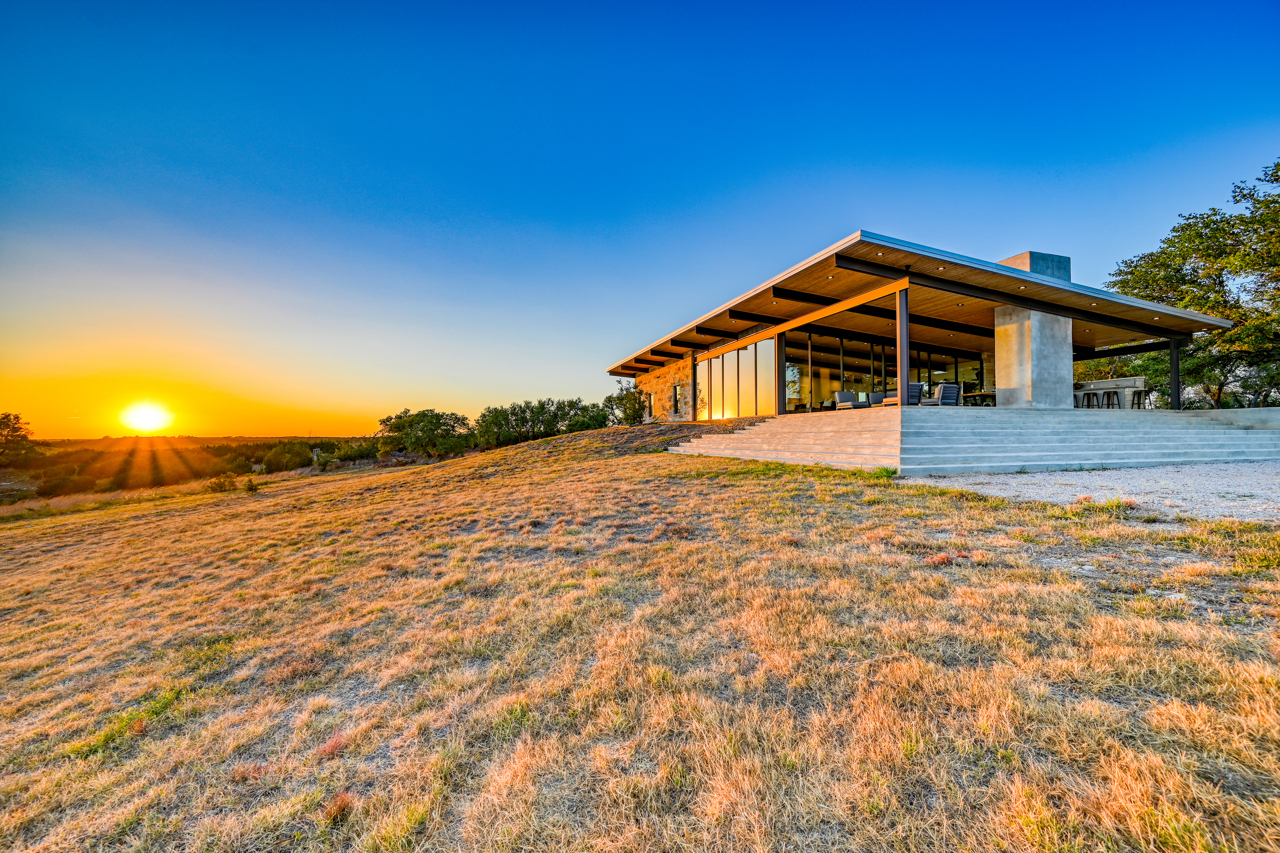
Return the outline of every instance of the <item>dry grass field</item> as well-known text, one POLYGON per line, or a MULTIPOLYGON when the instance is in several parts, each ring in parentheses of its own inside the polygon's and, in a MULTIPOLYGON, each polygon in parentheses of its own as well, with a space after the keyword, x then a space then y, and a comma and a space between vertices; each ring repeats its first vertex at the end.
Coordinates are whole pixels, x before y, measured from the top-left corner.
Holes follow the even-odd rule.
POLYGON ((678 430, 622 427, 552 439, 430 466, 280 479, 255 495, 182 493, 0 522, 0 846, 6 849, 728 851, 759 850, 1280 851, 1280 533, 1268 525, 1139 518, 1122 503, 1017 504, 858 473, 656 453, 678 430))

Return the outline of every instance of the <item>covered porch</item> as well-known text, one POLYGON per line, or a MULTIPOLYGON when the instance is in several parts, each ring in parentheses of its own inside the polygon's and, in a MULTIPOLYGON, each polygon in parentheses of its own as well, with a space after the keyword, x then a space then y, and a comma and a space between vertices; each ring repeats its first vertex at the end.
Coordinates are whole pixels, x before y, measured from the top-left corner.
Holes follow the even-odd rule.
POLYGON ((1030 251, 995 264, 865 232, 858 232, 610 368, 612 375, 633 377, 651 395, 655 417, 682 420, 814 412, 834 408, 836 392, 897 395, 901 378, 920 384, 926 397, 942 382, 957 384, 969 403, 993 403, 1000 408, 1071 409, 1073 361, 1167 349, 1171 354, 1171 405, 1181 408, 1177 352, 1196 332, 1230 326, 1227 321, 1071 283, 1069 258, 1030 251))

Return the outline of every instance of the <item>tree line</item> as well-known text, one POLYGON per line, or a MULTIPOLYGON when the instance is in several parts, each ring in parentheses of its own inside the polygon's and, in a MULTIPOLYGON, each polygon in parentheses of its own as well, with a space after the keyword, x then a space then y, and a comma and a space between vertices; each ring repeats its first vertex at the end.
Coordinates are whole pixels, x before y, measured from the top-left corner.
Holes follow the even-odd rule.
POLYGON ((413 412, 407 409, 380 419, 378 430, 371 436, 343 440, 318 439, 212 444, 186 448, 160 440, 140 440, 107 449, 82 447, 56 451, 49 443, 33 440, 29 425, 17 413, 0 413, 0 468, 23 472, 28 482, 6 491, 0 486, 0 503, 34 495, 40 497, 175 485, 199 479, 218 480, 219 484, 234 483, 237 476, 259 473, 268 474, 311 467, 323 470, 347 464, 408 454, 437 458, 458 455, 470 449, 500 447, 536 439, 619 424, 641 424, 646 414, 644 395, 632 385, 620 382, 618 392, 597 403, 584 403, 581 399, 524 401, 485 409, 473 424, 466 416, 429 409, 413 412))
MULTIPOLYGON (((1155 250, 1120 262, 1106 285, 1116 292, 1232 320, 1233 328, 1200 333, 1180 353, 1184 408, 1248 408, 1280 405, 1280 190, 1280 163, 1279 159, 1262 173, 1257 184, 1237 183, 1232 190, 1233 211, 1212 208, 1204 213, 1183 215, 1155 250)), ((1168 400, 1171 358, 1166 351, 1140 355, 1087 361, 1076 364, 1076 381, 1144 375, 1147 386, 1168 400)))

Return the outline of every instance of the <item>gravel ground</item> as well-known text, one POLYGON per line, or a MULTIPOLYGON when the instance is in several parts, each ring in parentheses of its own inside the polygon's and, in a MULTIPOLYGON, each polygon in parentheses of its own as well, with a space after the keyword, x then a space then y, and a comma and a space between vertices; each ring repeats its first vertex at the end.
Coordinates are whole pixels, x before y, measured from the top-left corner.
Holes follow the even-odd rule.
POLYGON ((901 478, 901 482, 927 484, 966 489, 982 493, 1023 500, 1036 499, 1066 504, 1087 495, 1098 502, 1118 497, 1136 500, 1140 509, 1171 517, 1176 514, 1201 518, 1230 518, 1280 522, 1280 462, 1251 463, 1178 465, 1138 468, 1010 474, 968 474, 901 478))

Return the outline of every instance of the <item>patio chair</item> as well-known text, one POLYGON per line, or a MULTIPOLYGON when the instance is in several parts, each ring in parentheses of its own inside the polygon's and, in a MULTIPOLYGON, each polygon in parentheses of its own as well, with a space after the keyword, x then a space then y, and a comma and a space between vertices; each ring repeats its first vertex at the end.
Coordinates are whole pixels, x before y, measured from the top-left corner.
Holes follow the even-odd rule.
POLYGON ((961 390, 960 385, 943 383, 936 386, 933 396, 920 401, 920 405, 927 406, 959 406, 961 390))
MULTIPOLYGON (((907 405, 920 405, 924 384, 922 383, 908 383, 907 405)), ((896 391, 885 395, 884 399, 880 405, 885 406, 895 406, 899 405, 898 393, 896 391)))
POLYGON ((870 407, 870 402, 858 400, 858 392, 835 392, 835 409, 849 408, 853 409, 870 407))
POLYGON ((882 406, 887 394, 880 392, 872 392, 868 394, 867 402, 868 400, 868 405, 873 407, 882 406))

